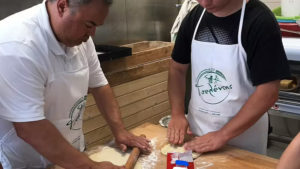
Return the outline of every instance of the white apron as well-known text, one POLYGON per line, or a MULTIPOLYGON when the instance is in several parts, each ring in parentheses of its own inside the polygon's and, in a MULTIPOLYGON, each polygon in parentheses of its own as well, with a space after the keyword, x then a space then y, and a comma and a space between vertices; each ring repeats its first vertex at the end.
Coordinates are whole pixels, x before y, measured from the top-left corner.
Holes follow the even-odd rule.
MULTIPOLYGON (((84 151, 84 141, 82 129, 82 118, 86 103, 89 77, 89 71, 87 58, 85 57, 84 53, 80 47, 74 47, 67 52, 67 56, 53 56, 56 63, 53 67, 53 72, 49 73, 53 77, 48 77, 47 85, 45 88, 45 104, 44 108, 46 117, 47 120, 51 121, 67 141, 73 145, 73 147, 81 151, 84 151)), ((45 168, 51 163, 32 148, 32 147, 17 136, 15 130, 11 125, 12 128, 0 142, 0 160, 4 169, 10 169, 14 168, 23 169, 38 169, 45 168)))
MULTIPOLYGON (((249 78, 249 71, 247 65, 247 55, 243 47, 241 38, 246 2, 246 0, 244 0, 240 19, 238 35, 238 44, 230 45, 226 45, 194 40, 197 30, 205 12, 204 10, 199 20, 194 33, 192 41, 191 54, 191 66, 192 74, 191 99, 189 105, 188 119, 190 127, 194 134, 200 136, 210 132, 219 130, 235 116, 248 99, 255 89, 252 84, 249 78)), ((238 136, 231 140, 228 144, 234 145, 241 148, 254 152, 262 154, 266 153, 268 126, 268 118, 266 112, 255 124, 239 136, 238 136)))
MULTIPOLYGON (((84 149, 84 144, 82 128, 82 118, 86 103, 87 97, 88 86, 89 78, 89 74, 88 61, 83 51, 82 46, 78 47, 70 48, 65 59, 64 68, 63 72, 55 72, 55 78, 52 82, 48 83, 45 94, 45 106, 46 118, 54 124, 57 128, 70 143, 78 150, 83 151, 84 149)), ((56 57, 62 57, 61 55, 56 57)))

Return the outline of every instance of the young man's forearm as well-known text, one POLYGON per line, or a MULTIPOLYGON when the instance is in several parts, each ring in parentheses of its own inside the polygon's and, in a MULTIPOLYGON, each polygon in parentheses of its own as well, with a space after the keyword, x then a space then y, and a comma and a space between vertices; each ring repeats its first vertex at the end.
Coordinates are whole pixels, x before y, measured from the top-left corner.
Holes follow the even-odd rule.
POLYGON ((276 102, 278 98, 279 82, 280 81, 274 81, 262 85, 257 87, 256 91, 252 94, 248 100, 244 105, 236 116, 227 124, 221 129, 224 135, 228 140, 233 138, 241 134, 255 123, 256 123, 259 118, 276 102))
POLYGON ((299 132, 286 149, 280 158, 278 165, 276 169, 299 169, 300 167, 300 161, 298 160, 300 155, 300 132, 299 132))
POLYGON ((172 115, 183 115, 183 114, 185 107, 185 103, 184 103, 186 84, 186 76, 188 65, 179 64, 172 60, 170 64, 169 74, 168 81, 168 90, 169 98, 171 106, 172 111, 172 115))

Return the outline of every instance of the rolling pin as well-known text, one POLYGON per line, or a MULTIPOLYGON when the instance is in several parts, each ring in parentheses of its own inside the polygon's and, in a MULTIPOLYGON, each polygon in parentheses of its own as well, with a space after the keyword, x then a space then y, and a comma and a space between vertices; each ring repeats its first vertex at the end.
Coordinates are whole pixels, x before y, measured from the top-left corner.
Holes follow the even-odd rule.
MULTIPOLYGON (((136 147, 134 147, 125 165, 125 168, 128 169, 133 169, 138 158, 140 154, 140 149, 136 147)), ((146 136, 142 134, 141 136, 146 138, 146 136)))

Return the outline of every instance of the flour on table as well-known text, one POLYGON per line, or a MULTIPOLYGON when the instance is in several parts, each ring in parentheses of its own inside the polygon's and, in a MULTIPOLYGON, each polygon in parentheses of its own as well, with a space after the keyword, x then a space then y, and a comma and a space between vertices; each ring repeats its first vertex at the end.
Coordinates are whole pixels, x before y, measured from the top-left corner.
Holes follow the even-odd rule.
MULTIPOLYGON (((118 149, 107 146, 104 146, 101 151, 93 154, 88 157, 94 161, 99 162, 108 161, 118 166, 124 166, 126 163, 130 155, 130 152, 124 153, 122 152, 118 149)), ((135 166, 134 169, 154 169, 156 165, 158 158, 159 151, 156 151, 156 145, 157 139, 155 138, 151 140, 150 145, 152 146, 152 150, 151 154, 147 155, 140 155, 140 156, 137 161, 135 166)))
MULTIPOLYGON (((131 152, 124 153, 119 150, 115 149, 117 148, 108 147, 110 146, 107 146, 103 147, 102 151, 99 152, 91 155, 88 157, 94 161, 99 162, 108 161, 114 164, 115 165, 119 166, 123 166, 126 164, 128 157, 129 159, 130 153, 131 152)), ((137 162, 134 168, 135 169, 142 169, 141 163, 137 162)))
POLYGON ((147 155, 142 155, 139 159, 140 162, 142 166, 142 169, 155 169, 159 157, 158 156, 160 155, 160 151, 156 149, 157 138, 153 138, 153 140, 152 138, 150 144, 152 148, 152 150, 151 154, 147 155))
MULTIPOLYGON (((162 154, 167 155, 169 153, 173 153, 177 152, 180 153, 184 153, 185 151, 184 147, 182 146, 174 146, 170 144, 165 145, 163 148, 162 146, 161 152, 162 154)), ((193 152, 192 155, 193 159, 194 159, 200 156, 200 154, 198 153, 193 152)))

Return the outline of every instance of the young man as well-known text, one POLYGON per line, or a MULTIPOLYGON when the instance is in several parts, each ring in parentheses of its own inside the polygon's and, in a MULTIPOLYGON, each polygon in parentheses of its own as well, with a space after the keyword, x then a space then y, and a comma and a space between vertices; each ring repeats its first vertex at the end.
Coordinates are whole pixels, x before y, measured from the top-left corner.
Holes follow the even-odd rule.
POLYGON ((300 167, 300 163, 299 159, 300 153, 300 134, 299 132, 286 149, 281 157, 279 162, 277 166, 277 169, 299 169, 300 167))
POLYGON ((144 138, 135 136, 126 131, 120 117, 119 109, 110 87, 101 69, 91 37, 95 34, 96 27, 102 25, 108 13, 111 0, 48 0, 38 5, 0 21, 0 143, 0 161, 4 169, 19 168, 45 168, 51 163, 59 165, 67 169, 85 169, 124 168, 115 166, 108 162, 97 163, 90 160, 87 156, 80 152, 84 150, 84 143, 82 129, 82 117, 86 101, 88 88, 90 88, 98 106, 110 127, 121 150, 125 151, 128 146, 136 146, 146 151, 150 149, 149 142, 144 138))
POLYGON ((257 153, 266 154, 268 123, 267 111, 277 99, 280 79, 286 78, 290 75, 286 57, 281 40, 281 36, 278 25, 272 13, 263 3, 258 0, 198 0, 199 4, 185 18, 178 33, 173 52, 169 75, 169 94, 172 112, 172 118, 169 125, 168 136, 170 143, 182 145, 184 136, 187 130, 198 136, 183 146, 199 153, 217 150, 227 143, 257 153), (189 104, 189 110, 187 120, 184 115, 185 77, 189 65, 191 65, 191 98, 189 104))

